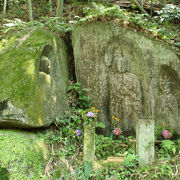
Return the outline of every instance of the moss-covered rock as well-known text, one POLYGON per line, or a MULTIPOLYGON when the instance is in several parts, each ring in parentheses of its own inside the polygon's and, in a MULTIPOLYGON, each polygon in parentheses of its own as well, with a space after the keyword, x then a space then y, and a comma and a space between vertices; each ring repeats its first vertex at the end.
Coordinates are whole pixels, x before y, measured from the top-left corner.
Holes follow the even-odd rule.
POLYGON ((9 174, 9 178, 13 180, 18 180, 23 179, 21 180, 31 179, 35 180, 41 179, 45 172, 45 167, 47 163, 49 156, 48 148, 44 141, 43 137, 37 134, 18 130, 0 130, 0 166, 1 168, 5 168, 8 170, 9 174))
POLYGON ((47 126, 53 121, 55 117, 62 114, 66 108, 66 87, 68 79, 67 48, 63 40, 54 35, 50 32, 40 29, 39 29, 28 32, 18 32, 1 41, 0 44, 0 118, 0 125, 2 126, 9 125, 7 126, 26 127, 34 127, 47 126))

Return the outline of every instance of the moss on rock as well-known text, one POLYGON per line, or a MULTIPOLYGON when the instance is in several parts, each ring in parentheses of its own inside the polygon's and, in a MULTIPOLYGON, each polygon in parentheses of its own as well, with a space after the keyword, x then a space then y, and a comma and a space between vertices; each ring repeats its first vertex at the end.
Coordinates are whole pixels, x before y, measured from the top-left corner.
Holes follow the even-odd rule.
POLYGON ((23 179, 23 180, 30 179, 37 179, 35 180, 41 179, 44 174, 45 165, 46 165, 48 157, 48 149, 44 142, 44 139, 38 135, 34 133, 27 132, 18 130, 0 130, 0 167, 6 168, 9 172, 9 178, 14 180, 18 180, 23 179))
POLYGON ((0 66, 0 103, 6 103, 7 108, 0 108, 0 114, 2 118, 0 122, 1 125, 6 124, 14 126, 29 127, 36 127, 49 125, 57 115, 62 114, 66 108, 66 86, 68 79, 67 50, 66 46, 63 40, 57 37, 50 32, 41 29, 37 29, 29 32, 17 33, 8 37, 0 43, 0 57, 1 61, 0 66), (43 57, 49 58, 50 66, 49 74, 40 69, 41 59, 43 62, 43 57))

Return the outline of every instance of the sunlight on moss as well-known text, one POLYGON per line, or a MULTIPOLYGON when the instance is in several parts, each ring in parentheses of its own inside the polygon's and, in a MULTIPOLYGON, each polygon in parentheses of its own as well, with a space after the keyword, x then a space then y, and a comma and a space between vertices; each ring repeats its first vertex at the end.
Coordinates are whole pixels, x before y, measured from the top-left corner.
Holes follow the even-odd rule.
MULTIPOLYGON (((44 124, 45 119, 44 118, 43 105, 42 101, 45 99, 47 91, 42 91, 43 87, 41 87, 41 83, 38 79, 39 75, 39 63, 42 51, 45 45, 50 44, 54 44, 56 45, 55 49, 57 50, 57 47, 55 37, 52 43, 53 36, 50 32, 43 30, 39 29, 33 31, 30 36, 23 41, 21 46, 17 46, 17 37, 19 39, 29 32, 23 32, 20 37, 18 32, 14 34, 9 38, 0 43, 0 50, 8 49, 11 47, 16 47, 7 51, 0 55, 1 62, 0 67, 0 83, 3 88, 0 92, 0 101, 10 99, 13 105, 19 108, 25 109, 28 116, 31 120, 31 124, 35 126, 44 124), (38 121, 36 120, 39 116, 38 121)), ((51 77, 46 74, 44 81, 46 88, 50 87, 51 81, 51 77)))
POLYGON ((34 59, 32 59, 28 61, 26 69, 26 73, 34 79, 35 71, 34 59))
POLYGON ((53 36, 53 43, 55 52, 57 52, 57 44, 55 38, 53 36))
POLYGON ((10 174, 10 179, 16 180, 23 179, 40 179, 41 177, 44 173, 44 169, 47 162, 46 162, 48 154, 48 150, 46 145, 44 144, 44 140, 36 135, 35 134, 19 130, 0 130, 1 134, 0 139, 0 164, 8 170, 10 174))

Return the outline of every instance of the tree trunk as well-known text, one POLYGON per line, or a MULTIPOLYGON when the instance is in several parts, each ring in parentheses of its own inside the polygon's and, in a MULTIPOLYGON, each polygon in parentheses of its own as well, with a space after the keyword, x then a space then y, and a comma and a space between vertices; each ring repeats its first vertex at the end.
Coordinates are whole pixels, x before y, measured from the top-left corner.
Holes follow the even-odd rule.
POLYGON ((28 0, 28 4, 29 14, 29 19, 31 23, 33 20, 32 7, 32 1, 30 0, 28 0))
POLYGON ((62 18, 63 16, 63 8, 64 0, 57 0, 57 4, 56 17, 62 18))
POLYGON ((163 8, 167 3, 167 1, 165 0, 163 0, 163 8))
POLYGON ((51 17, 52 14, 52 0, 49 0, 49 13, 51 17))
POLYGON ((140 11, 146 15, 147 17, 151 19, 150 15, 146 12, 142 6, 135 0, 132 0, 136 6, 140 9, 140 11))
POLYGON ((3 16, 7 15, 6 14, 7 4, 7 0, 4 0, 3 12, 3 16))
POLYGON ((17 0, 15 0, 13 1, 17 9, 22 16, 22 13, 16 1, 17 0))
POLYGON ((151 0, 151 4, 150 15, 152 19, 153 7, 153 0, 151 0))

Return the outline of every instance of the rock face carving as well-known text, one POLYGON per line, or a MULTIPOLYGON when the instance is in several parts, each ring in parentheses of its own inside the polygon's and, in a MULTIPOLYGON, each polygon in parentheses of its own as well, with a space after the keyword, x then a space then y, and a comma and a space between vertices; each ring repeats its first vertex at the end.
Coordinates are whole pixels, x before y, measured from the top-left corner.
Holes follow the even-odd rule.
POLYGON ((44 56, 42 56, 40 62, 39 71, 42 72, 47 73, 45 74, 50 74, 50 63, 51 65, 50 60, 48 57, 44 56))
POLYGON ((51 33, 40 29, 39 29, 34 31, 17 47, 5 52, 0 55, 1 62, 0 63, 0 123, 0 127, 16 127, 27 128, 47 126, 52 123, 57 116, 61 116, 66 109, 66 87, 68 80, 68 64, 66 46, 63 40, 58 38, 51 33), (10 59, 11 61, 9 66, 10 59))
POLYGON ((159 116, 162 122, 164 121, 166 126, 171 129, 176 129, 176 128, 178 124, 178 105, 176 97, 173 94, 172 88, 172 84, 169 80, 167 76, 163 76, 160 80, 159 84, 161 93, 161 98, 160 105, 161 105, 159 109, 159 116))
POLYGON ((110 76, 110 82, 109 80, 110 88, 109 86, 110 94, 110 108, 111 116, 115 116, 120 118, 122 120, 121 125, 126 129, 133 131, 135 126, 135 121, 136 119, 141 117, 142 113, 142 106, 141 97, 142 99, 141 87, 140 82, 137 76, 129 72, 129 64, 128 59, 116 56, 115 60, 116 70, 112 71, 116 73, 115 74, 110 76))
POLYGON ((82 86, 89 89, 89 95, 91 98, 91 103, 97 107, 100 111, 99 118, 100 121, 105 123, 106 127, 103 131, 104 135, 109 135, 111 132, 112 115, 120 119, 120 122, 124 129, 133 134, 135 127, 136 118, 147 119, 155 119, 156 124, 166 123, 179 134, 180 122, 180 62, 178 57, 170 48, 159 42, 152 40, 141 34, 139 34, 133 31, 118 27, 109 23, 93 23, 91 24, 79 27, 73 34, 73 48, 75 60, 75 68, 77 80, 82 84, 82 86), (168 74, 170 84, 160 85, 159 80, 164 74, 168 74), (162 72, 162 66, 166 67, 162 72), (172 86, 170 89, 168 85, 172 86))

